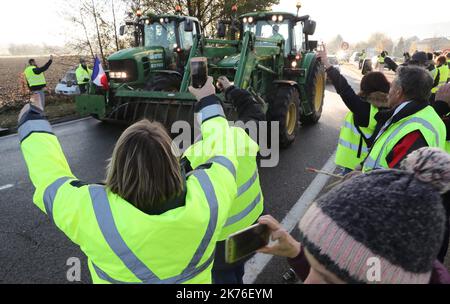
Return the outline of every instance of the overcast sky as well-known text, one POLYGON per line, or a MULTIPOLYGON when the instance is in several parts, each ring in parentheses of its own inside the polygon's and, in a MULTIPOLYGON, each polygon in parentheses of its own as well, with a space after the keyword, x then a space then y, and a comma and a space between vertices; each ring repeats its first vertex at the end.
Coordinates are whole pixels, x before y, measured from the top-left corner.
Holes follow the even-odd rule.
MULTIPOLYGON (((378 31, 384 32, 394 37, 417 35, 422 38, 437 36, 450 36, 449 0, 437 0, 429 1, 430 8, 423 7, 423 1, 413 0, 324 0, 302 0, 301 14, 308 14, 317 21, 318 25, 316 38, 326 41, 340 33, 348 42, 355 42, 366 39, 372 33, 378 31), (439 15, 439 11, 446 12, 439 15)), ((51 45, 62 45, 65 41, 64 29, 68 28, 63 16, 58 13, 67 3, 73 3, 77 0, 1 0, 0 5, 0 45, 6 45, 10 43, 45 43, 51 45)), ((274 8, 275 10, 290 11, 295 12, 295 6, 296 0, 281 0, 280 5, 274 8)))

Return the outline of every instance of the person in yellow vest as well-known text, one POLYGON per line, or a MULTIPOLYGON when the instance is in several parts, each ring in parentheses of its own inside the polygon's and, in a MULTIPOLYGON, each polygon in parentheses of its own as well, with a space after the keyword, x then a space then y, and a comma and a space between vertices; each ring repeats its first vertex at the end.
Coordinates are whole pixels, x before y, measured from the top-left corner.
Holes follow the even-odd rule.
POLYGON ((447 61, 445 56, 439 56, 436 61, 436 70, 433 87, 431 93, 432 91, 432 95, 431 100, 433 101, 435 100, 435 96, 438 90, 448 82, 449 75, 450 75, 448 66, 447 61))
MULTIPOLYGON (((237 180, 238 192, 230 210, 228 218, 224 226, 217 245, 215 259, 212 272, 214 284, 243 284, 244 266, 249 257, 233 264, 227 264, 225 261, 225 241, 232 234, 242 230, 256 223, 264 209, 264 199, 260 183, 257 163, 256 159, 259 151, 259 146, 242 128, 236 127, 231 128, 234 135, 236 152, 238 164, 237 172, 237 180)), ((219 77, 218 82, 218 86, 224 93, 227 100, 231 101, 237 112, 239 121, 250 126, 253 122, 255 126, 261 121, 265 120, 265 116, 261 105, 256 102, 250 93, 246 90, 242 90, 234 87, 226 77, 219 77)), ((192 165, 197 165, 199 158, 196 159, 191 156, 197 154, 199 144, 193 144, 184 154, 185 159, 192 165)))
MULTIPOLYGON (((162 125, 144 120, 133 125, 123 132, 117 143, 107 170, 105 185, 87 184, 78 180, 73 174, 56 137, 41 108, 28 105, 20 112, 18 130, 22 151, 32 182, 36 189, 33 198, 34 202, 87 256, 93 283, 134 283, 138 284, 189 283, 212 283, 211 272, 216 244, 227 221, 231 206, 237 195, 236 173, 238 163, 234 147, 233 133, 226 119, 219 98, 214 97, 215 89, 210 76, 202 89, 189 89, 200 100, 194 107, 200 118, 202 137, 208 148, 208 160, 196 162, 192 172, 186 174, 174 152, 171 139, 162 125)), ((204 155, 194 156, 204 160, 204 155)))
MULTIPOLYGON (((447 63, 450 70, 450 52, 448 52, 446 56, 447 60, 447 63)), ((449 76, 449 83, 450 81, 450 74, 449 76)))
POLYGON ((384 51, 378 56, 377 61, 377 65, 379 72, 383 72, 385 67, 385 59, 387 55, 387 53, 388 52, 384 51))
POLYGON ((435 110, 442 119, 446 127, 447 133, 446 142, 446 146, 445 150, 450 154, 450 82, 440 88, 436 94, 435 102, 432 105, 435 110))
POLYGON ((433 80, 429 72, 424 68, 416 66, 405 66, 398 69, 396 77, 393 82, 389 93, 388 102, 389 110, 380 112, 376 115, 377 125, 374 134, 370 152, 363 164, 363 172, 367 172, 378 169, 399 168, 402 161, 412 152, 423 147, 433 147, 445 149, 446 137, 446 127, 434 109, 430 106, 428 101, 433 83, 433 80))
POLYGON ((346 116, 343 126, 341 128, 335 160, 336 165, 341 168, 341 174, 345 175, 359 167, 369 152, 369 148, 368 144, 377 124, 374 116, 381 110, 387 108, 387 95, 390 88, 390 84, 385 75, 379 72, 371 72, 367 74, 362 78, 360 86, 360 93, 356 94, 343 75, 330 64, 325 50, 318 53, 318 57, 320 58, 326 69, 328 79, 330 79, 336 90, 350 111, 346 116))
POLYGON ((80 89, 80 93, 82 94, 86 92, 87 90, 87 85, 91 79, 92 74, 92 70, 88 68, 85 59, 81 58, 80 63, 76 70, 76 75, 77 83, 80 89))
POLYGON ((41 67, 37 67, 35 59, 29 59, 28 64, 23 73, 29 89, 32 93, 40 95, 40 100, 44 106, 45 100, 45 96, 42 90, 46 87, 47 84, 44 72, 46 72, 51 65, 53 61, 53 55, 50 55, 50 59, 45 65, 41 67))

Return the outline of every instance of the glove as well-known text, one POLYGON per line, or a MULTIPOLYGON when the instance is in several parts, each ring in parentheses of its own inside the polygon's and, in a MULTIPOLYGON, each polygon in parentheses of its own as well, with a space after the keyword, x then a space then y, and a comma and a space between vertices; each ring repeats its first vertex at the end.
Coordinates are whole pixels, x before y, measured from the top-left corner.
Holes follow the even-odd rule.
POLYGON ((450 83, 448 83, 440 88, 436 94, 435 100, 438 101, 443 101, 447 103, 450 107, 450 83))
POLYGON ((218 79, 217 84, 218 88, 223 92, 226 92, 232 85, 228 78, 224 76, 220 76, 218 79))
POLYGON ((204 98, 213 95, 215 95, 216 91, 216 90, 213 84, 213 77, 209 76, 204 86, 200 89, 196 89, 191 86, 189 88, 190 93, 193 95, 194 95, 197 100, 197 101, 201 101, 204 98))

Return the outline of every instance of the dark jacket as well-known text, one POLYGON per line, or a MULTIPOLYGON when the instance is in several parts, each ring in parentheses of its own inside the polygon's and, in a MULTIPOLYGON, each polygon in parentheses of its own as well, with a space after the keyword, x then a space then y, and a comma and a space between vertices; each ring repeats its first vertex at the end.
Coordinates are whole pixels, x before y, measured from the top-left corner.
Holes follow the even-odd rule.
MULTIPOLYGON (((39 75, 39 74, 43 73, 48 70, 48 69, 51 65, 52 64, 52 60, 49 60, 45 65, 41 67, 37 67, 33 69, 33 71, 34 73, 39 75)), ((40 85, 38 86, 34 86, 30 87, 29 85, 29 89, 32 91, 39 91, 43 89, 47 85, 40 85)))

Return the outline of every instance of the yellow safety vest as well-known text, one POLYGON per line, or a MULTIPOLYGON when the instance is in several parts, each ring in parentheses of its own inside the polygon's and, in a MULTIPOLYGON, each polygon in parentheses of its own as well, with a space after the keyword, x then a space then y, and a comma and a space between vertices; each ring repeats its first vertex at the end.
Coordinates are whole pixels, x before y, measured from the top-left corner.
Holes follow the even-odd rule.
POLYGON ((222 106, 216 105, 212 118, 202 124, 202 133, 204 140, 224 144, 231 150, 216 149, 216 145, 211 145, 213 157, 199 167, 187 177, 185 206, 154 216, 146 214, 103 186, 97 185, 79 185, 71 171, 57 138, 53 135, 50 124, 45 120, 30 120, 22 124, 19 128, 21 147, 29 172, 31 180, 36 188, 33 201, 72 241, 79 245, 88 258, 88 264, 94 283, 212 283, 211 274, 216 243, 227 220, 230 207, 237 194, 236 176, 237 158, 230 151, 234 151, 232 133, 224 116, 222 106))
POLYGON ((417 130, 421 132, 429 147, 437 147, 445 150, 446 138, 446 129, 442 120, 431 106, 427 106, 427 107, 412 115, 404 118, 388 127, 388 129, 377 139, 363 165, 363 172, 368 172, 377 169, 389 169, 386 158, 398 142, 402 140, 407 135, 417 130))
POLYGON ((80 85, 88 83, 90 81, 85 81, 85 79, 91 79, 92 72, 93 71, 88 68, 87 67, 87 72, 81 65, 81 63, 76 70, 76 74, 77 84, 80 85))
POLYGON ((362 163, 367 156, 369 151, 365 139, 369 139, 372 135, 376 127, 377 123, 374 116, 378 113, 378 109, 371 104, 369 124, 366 128, 359 127, 359 131, 354 122, 354 116, 352 112, 350 112, 346 115, 344 123, 341 128, 335 161, 336 165, 345 168, 353 170, 362 163))
POLYGON ((29 87, 33 87, 37 86, 46 85, 46 81, 44 73, 37 74, 32 70, 38 67, 34 66, 29 66, 24 70, 24 74, 29 86, 29 87))
MULTIPOLYGON (((263 212, 264 206, 264 201, 263 194, 261 189, 256 158, 259 151, 259 147, 257 143, 252 140, 242 128, 232 127, 232 131, 235 142, 234 146, 236 150, 234 154, 237 155, 238 166, 237 173, 237 183, 238 191, 229 213, 228 218, 219 237, 219 241, 227 240, 228 236, 250 226, 256 222, 263 212)), ((206 145, 203 143, 197 143, 189 147, 183 155, 195 166, 199 160, 192 156, 206 153, 199 153, 199 145, 206 145)))
POLYGON ((381 56, 378 56, 378 63, 383 64, 385 63, 385 58, 381 56))
MULTIPOLYGON (((437 86, 432 89, 432 93, 437 93, 438 90, 447 83, 449 76, 449 69, 448 65, 442 65, 442 66, 437 68, 436 70, 439 71, 439 82, 437 86)), ((436 79, 438 73, 436 72, 434 79, 436 79)))

